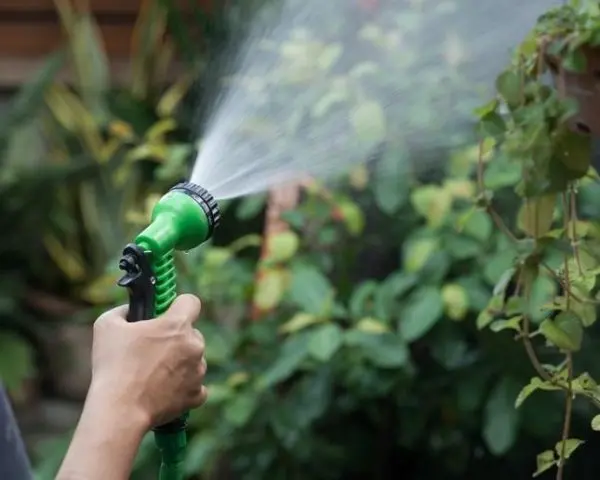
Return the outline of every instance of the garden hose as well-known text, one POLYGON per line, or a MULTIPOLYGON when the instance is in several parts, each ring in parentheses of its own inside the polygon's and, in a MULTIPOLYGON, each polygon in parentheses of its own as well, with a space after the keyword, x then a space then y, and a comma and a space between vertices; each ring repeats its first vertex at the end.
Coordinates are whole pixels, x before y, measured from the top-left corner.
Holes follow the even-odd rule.
MULTIPOLYGON (((187 251, 192 250, 209 239, 221 220, 218 206, 212 195, 203 188, 188 181, 175 186, 161 198, 154 208, 150 225, 136 237, 134 243, 126 245, 119 263, 119 268, 126 273, 117 284, 128 289, 129 297, 129 308, 127 321, 132 322, 152 319, 165 313, 177 296, 176 283, 176 272, 173 255, 174 251, 187 251)), ((166 424, 154 428, 155 442, 161 454, 160 480, 183 480, 183 459, 187 443, 186 433, 188 412, 179 418, 166 424)))

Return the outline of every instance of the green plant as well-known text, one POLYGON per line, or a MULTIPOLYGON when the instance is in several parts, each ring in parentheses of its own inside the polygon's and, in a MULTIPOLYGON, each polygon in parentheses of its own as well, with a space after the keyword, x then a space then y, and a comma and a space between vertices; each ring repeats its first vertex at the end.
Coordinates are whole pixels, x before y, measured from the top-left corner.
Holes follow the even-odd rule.
MULTIPOLYGON (((514 263, 500 278, 490 303, 477 319, 479 328, 489 327, 494 331, 509 330, 517 335, 537 373, 521 391, 515 400, 518 408, 535 390, 564 391, 564 422, 560 439, 554 450, 546 450, 538 455, 536 476, 557 465, 557 479, 563 478, 565 462, 584 441, 571 437, 571 418, 576 398, 587 398, 595 407, 600 406, 597 385, 589 371, 577 371, 573 361, 597 319, 598 234, 595 222, 579 220, 577 196, 582 192, 589 192, 598 177, 590 162, 592 155, 591 136, 573 131, 569 122, 581 106, 564 91, 564 72, 584 73, 586 62, 582 49, 597 46, 599 41, 600 11, 597 2, 572 1, 543 15, 526 40, 518 47, 512 64, 497 77, 497 98, 480 109, 481 129, 487 143, 495 145, 487 162, 482 158, 479 163, 477 211, 486 210, 510 240, 514 251, 514 263), (512 186, 521 205, 518 215, 507 225, 496 212, 494 199, 498 191, 512 186), (543 76, 553 64, 558 88, 552 88, 543 81, 543 76), (541 356, 539 343, 554 346, 554 351, 541 356), (497 172, 504 172, 507 181, 497 183, 497 172)), ((592 420, 592 429, 598 429, 599 415, 592 420)))
MULTIPOLYGON (((243 322, 252 295, 254 263, 238 248, 255 246, 253 238, 241 239, 230 248, 214 247, 184 259, 202 265, 196 290, 203 292, 205 312, 201 327, 207 339, 211 379, 209 404, 191 416, 196 432, 191 440, 187 466, 190 474, 200 471, 208 477, 222 466, 220 460, 224 455, 239 478, 359 478, 391 475, 397 467, 416 477, 459 478, 467 474, 469 453, 483 445, 493 455, 507 455, 525 428, 543 437, 552 421, 541 427, 512 409, 514 398, 530 374, 521 367, 526 358, 502 339, 484 348, 475 341, 490 342, 490 336, 477 334, 473 322, 492 295, 492 287, 510 264, 514 254, 508 242, 483 212, 470 213, 471 197, 477 184, 469 179, 464 164, 477 165, 477 155, 470 149, 455 154, 450 170, 462 163, 462 171, 435 185, 420 185, 413 180, 399 210, 400 221, 388 232, 392 246, 401 245, 402 265, 381 278, 362 279, 342 268, 361 251, 373 249, 373 239, 364 228, 365 211, 376 221, 386 221, 386 216, 373 211, 373 184, 365 191, 327 192, 318 187, 310 190, 301 206, 286 217, 296 233, 284 233, 274 241, 271 257, 266 259, 272 279, 258 297, 263 307, 275 308, 270 316, 255 325, 243 322), (422 452, 436 467, 425 461, 401 467, 392 460, 403 451, 422 452)), ((526 413, 535 419, 535 409, 526 413)))
POLYGON ((134 32, 131 65, 132 76, 130 84, 125 87, 114 87, 109 77, 109 66, 94 19, 88 11, 78 12, 68 1, 57 1, 57 7, 67 35, 71 64, 76 75, 73 88, 56 82, 46 96, 47 108, 42 120, 49 149, 48 163, 74 165, 91 161, 97 166, 95 176, 72 186, 55 189, 56 205, 51 214, 49 227, 44 233, 44 243, 47 254, 55 264, 55 269, 38 272, 38 288, 63 296, 77 304, 95 304, 103 306, 114 303, 119 290, 114 286, 118 271, 115 260, 123 247, 145 222, 153 199, 178 178, 195 147, 190 142, 190 132, 180 127, 176 117, 176 109, 192 80, 188 75, 169 87, 166 76, 173 53, 172 44, 164 40, 166 12, 155 2, 144 2, 134 32))
POLYGON ((2 350, 0 357, 0 379, 14 398, 19 398, 22 392, 23 380, 32 378, 35 374, 34 352, 30 342, 36 328, 37 320, 22 306, 27 294, 27 281, 40 248, 39 233, 30 225, 40 225, 48 214, 53 199, 52 192, 57 183, 70 183, 90 174, 90 165, 82 164, 74 168, 61 166, 31 172, 31 165, 36 163, 43 154, 38 135, 39 128, 36 119, 43 107, 44 94, 64 62, 64 52, 58 52, 48 58, 39 70, 17 93, 11 100, 6 111, 0 119, 0 229, 5 232, 0 243, 0 262, 3 266, 0 276, 0 342, 2 350))

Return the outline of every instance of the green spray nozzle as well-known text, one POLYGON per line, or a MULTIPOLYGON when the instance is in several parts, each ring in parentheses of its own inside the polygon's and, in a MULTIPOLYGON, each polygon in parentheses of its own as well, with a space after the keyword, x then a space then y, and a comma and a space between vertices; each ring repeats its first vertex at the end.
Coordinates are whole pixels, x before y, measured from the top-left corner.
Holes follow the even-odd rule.
MULTIPOLYGON (((186 182, 177 185, 161 198, 154 208, 150 225, 136 237, 135 242, 125 247, 118 266, 126 273, 119 281, 119 285, 127 288, 129 292, 129 309, 127 317, 128 322, 137 322, 158 317, 167 311, 177 294, 176 270, 173 255, 174 250, 185 251, 193 249, 208 240, 219 223, 220 215, 218 205, 210 193, 203 188, 192 183, 186 182)), ((187 412, 180 417, 166 424, 154 428, 156 443, 162 456, 159 480, 183 480, 183 458, 187 441, 186 436, 187 412)))
POLYGON ((220 214, 218 206, 215 200, 209 192, 203 188, 190 182, 184 182, 175 186, 161 198, 154 208, 150 225, 136 237, 136 243, 145 247, 156 255, 162 255, 174 250, 185 251, 193 249, 209 239, 220 221, 220 214))

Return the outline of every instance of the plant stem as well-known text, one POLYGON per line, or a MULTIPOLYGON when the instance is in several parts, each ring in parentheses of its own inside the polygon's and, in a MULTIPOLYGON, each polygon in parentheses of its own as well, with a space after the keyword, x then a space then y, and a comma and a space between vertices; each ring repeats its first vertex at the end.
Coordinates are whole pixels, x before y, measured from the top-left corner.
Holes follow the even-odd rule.
POLYGON ((530 338, 530 320, 525 314, 523 317, 523 331, 522 340, 525 350, 532 365, 538 374, 543 380, 553 384, 553 380, 549 373, 545 370, 540 361, 536 353, 530 338))
POLYGON ((484 171, 483 154, 483 150, 484 142, 482 138, 479 143, 478 155, 477 174, 477 183, 479 192, 477 193, 481 194, 485 191, 484 185, 484 171))
POLYGON ((583 276, 583 271, 580 258, 578 245, 577 226, 577 220, 578 220, 576 208, 576 192, 574 186, 571 186, 569 191, 570 209, 570 222, 572 226, 572 231, 571 242, 573 249, 575 258, 577 263, 579 274, 583 276))
POLYGON ((564 472, 566 446, 566 442, 569 437, 572 413, 573 395, 572 389, 573 371, 573 361, 571 352, 568 352, 566 356, 568 373, 566 394, 565 413, 561 442, 561 450, 556 478, 556 480, 563 480, 564 472))
POLYGON ((513 242, 517 242, 518 240, 512 232, 508 228, 496 211, 490 206, 487 207, 487 212, 490 216, 498 228, 513 242))
MULTIPOLYGON (((564 222, 565 234, 568 239, 572 238, 569 233, 570 221, 570 216, 569 199, 567 193, 563 193, 564 222)), ((570 286, 570 282, 569 265, 568 261, 569 259, 568 255, 564 255, 564 276, 565 284, 570 286)), ((565 306, 566 310, 570 309, 571 298, 571 294, 570 289, 565 289, 566 304, 565 306)))
MULTIPOLYGON (((530 320, 527 314, 524 312, 523 319, 523 331, 522 340, 526 352, 532 365, 538 374, 544 381, 551 382, 553 381, 551 376, 543 367, 536 353, 530 338, 530 320)), ((518 284, 520 286, 524 283, 524 294, 526 301, 531 297, 531 283, 529 282, 522 282, 523 275, 520 273, 518 284)))

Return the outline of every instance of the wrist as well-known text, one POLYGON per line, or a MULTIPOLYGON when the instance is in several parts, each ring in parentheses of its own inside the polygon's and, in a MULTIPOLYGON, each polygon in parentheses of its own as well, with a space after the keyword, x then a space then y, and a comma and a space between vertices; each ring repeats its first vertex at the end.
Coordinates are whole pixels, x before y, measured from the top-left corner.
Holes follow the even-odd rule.
POLYGON ((131 431, 142 436, 151 429, 152 425, 150 416, 137 399, 129 396, 123 391, 116 387, 116 382, 104 382, 93 379, 91 383, 85 403, 84 411, 95 412, 93 416, 98 416, 113 424, 126 424, 131 431))
POLYGON ((90 386, 81 417, 65 459, 56 480, 72 480, 84 478, 88 480, 123 479, 128 478, 138 447, 151 424, 149 417, 135 399, 129 399, 127 395, 115 387, 117 383, 105 384, 93 380, 90 386))

